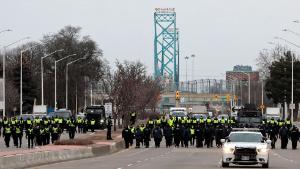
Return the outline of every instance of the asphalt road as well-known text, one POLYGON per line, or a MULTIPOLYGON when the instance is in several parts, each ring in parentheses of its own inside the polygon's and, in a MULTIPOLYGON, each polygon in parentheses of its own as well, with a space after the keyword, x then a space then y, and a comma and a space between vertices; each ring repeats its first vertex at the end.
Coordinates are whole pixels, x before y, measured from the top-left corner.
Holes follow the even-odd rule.
MULTIPOLYGON (((99 168, 104 169, 184 169, 210 169, 221 168, 221 162, 220 164, 221 154, 221 149, 215 148, 208 149, 204 148, 198 149, 193 147, 187 148, 168 148, 162 147, 157 149, 152 147, 148 149, 143 148, 139 149, 134 148, 123 150, 114 154, 100 157, 78 160, 47 165, 42 166, 34 167, 34 169, 50 169, 54 168, 59 169, 74 169, 78 168, 99 169, 99 168)), ((292 151, 290 147, 286 150, 277 149, 270 152, 270 168, 274 168, 283 169, 287 168, 290 169, 300 169, 300 149, 292 151)), ((258 168, 261 166, 242 166, 242 168, 258 168)), ((237 168, 237 166, 230 166, 230 168, 237 168)))

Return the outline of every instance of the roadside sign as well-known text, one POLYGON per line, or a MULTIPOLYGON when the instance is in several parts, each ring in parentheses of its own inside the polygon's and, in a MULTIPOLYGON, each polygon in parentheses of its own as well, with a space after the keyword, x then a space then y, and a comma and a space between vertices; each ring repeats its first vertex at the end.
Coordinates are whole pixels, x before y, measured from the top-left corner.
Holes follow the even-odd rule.
POLYGON ((112 116, 112 103, 105 103, 104 107, 105 109, 105 113, 107 117, 110 116, 112 116))
POLYGON ((183 97, 180 98, 180 103, 184 103, 185 102, 185 98, 183 97))
POLYGON ((290 110, 291 109, 295 109, 295 104, 293 103, 289 105, 290 110))

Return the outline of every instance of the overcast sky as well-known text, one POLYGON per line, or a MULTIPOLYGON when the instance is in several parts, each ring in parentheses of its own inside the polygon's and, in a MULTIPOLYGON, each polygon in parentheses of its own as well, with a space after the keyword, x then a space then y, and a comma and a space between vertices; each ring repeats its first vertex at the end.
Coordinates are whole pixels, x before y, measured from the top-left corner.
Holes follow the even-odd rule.
MULTIPOLYGON (((295 0, 0 0, 1 7, 0 14, 0 30, 10 28, 14 31, 0 35, 0 45, 6 44, 26 36, 30 36, 32 40, 40 40, 43 34, 56 32, 67 25, 81 26, 83 35, 90 35, 104 51, 104 56, 112 65, 116 59, 122 60, 141 61, 147 66, 148 71, 152 73, 154 60, 153 51, 154 28, 153 17, 154 9, 160 7, 171 7, 176 9, 177 17, 177 26, 180 30, 181 60, 181 74, 185 74, 185 65, 184 56, 196 55, 194 72, 194 78, 219 78, 227 70, 231 70, 233 66, 238 64, 255 66, 255 61, 260 50, 273 48, 267 42, 271 41, 276 42, 273 37, 280 36, 300 44, 300 37, 282 31, 284 27, 300 33, 300 24, 293 23, 292 21, 300 18, 300 0, 295 0)), ((188 69, 189 80, 191 78, 191 65, 188 69)), ((186 79, 182 75, 180 79, 186 79)))

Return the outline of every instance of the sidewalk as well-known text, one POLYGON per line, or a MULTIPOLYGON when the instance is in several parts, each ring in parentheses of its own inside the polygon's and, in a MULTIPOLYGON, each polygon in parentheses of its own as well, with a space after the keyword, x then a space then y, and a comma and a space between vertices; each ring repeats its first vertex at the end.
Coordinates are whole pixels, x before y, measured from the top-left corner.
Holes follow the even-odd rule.
POLYGON ((112 135, 114 140, 104 140, 104 134, 106 136, 106 131, 102 131, 88 136, 90 137, 85 139, 92 139, 95 144, 87 145, 50 145, 39 147, 32 149, 19 149, 3 151, 0 151, 0 168, 10 169, 11 168, 23 168, 64 161, 73 160, 92 157, 104 155, 116 152, 122 150, 124 146, 121 136, 119 132, 117 132, 112 135))

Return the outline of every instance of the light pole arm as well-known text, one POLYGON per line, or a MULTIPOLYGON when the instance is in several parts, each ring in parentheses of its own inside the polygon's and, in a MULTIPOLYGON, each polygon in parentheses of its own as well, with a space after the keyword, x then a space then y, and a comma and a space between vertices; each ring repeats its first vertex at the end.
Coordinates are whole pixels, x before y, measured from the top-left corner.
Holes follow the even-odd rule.
POLYGON ((5 46, 3 47, 6 48, 10 46, 20 42, 24 40, 29 39, 31 37, 27 37, 20 39, 16 41, 5 46))

